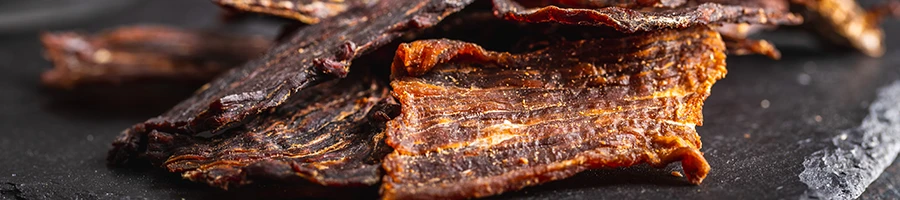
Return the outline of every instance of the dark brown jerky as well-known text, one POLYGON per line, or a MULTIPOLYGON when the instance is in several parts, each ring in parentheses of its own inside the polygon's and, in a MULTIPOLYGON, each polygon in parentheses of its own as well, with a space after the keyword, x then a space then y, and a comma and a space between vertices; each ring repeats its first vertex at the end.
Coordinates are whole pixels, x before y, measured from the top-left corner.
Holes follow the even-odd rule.
POLYGON ((493 0, 495 7, 495 15, 510 20, 535 23, 544 22, 549 22, 566 24, 596 26, 608 26, 623 32, 653 31, 670 28, 684 28, 698 25, 732 23, 745 23, 779 25, 785 25, 798 24, 802 22, 802 18, 793 14, 781 11, 732 5, 722 5, 714 3, 705 3, 695 6, 680 8, 666 8, 647 11, 616 7, 606 7, 594 9, 576 8, 562 8, 554 6, 549 6, 538 8, 528 9, 511 0, 493 0))
POLYGON ((410 30, 432 26, 446 16, 461 9, 472 0, 432 0, 426 1, 382 0, 371 7, 349 11, 334 17, 330 20, 303 28, 292 35, 291 39, 271 49, 267 54, 221 76, 208 84, 194 96, 182 102, 164 114, 134 127, 149 131, 155 130, 177 134, 196 134, 209 132, 213 134, 248 117, 279 105, 296 92, 325 80, 346 75, 352 60, 390 42, 410 30))
POLYGON ((514 54, 486 51, 473 44, 447 40, 429 40, 400 45, 393 66, 393 93, 401 104, 402 114, 388 123, 386 142, 396 150, 384 159, 385 174, 381 191, 384 199, 428 198, 455 199, 488 196, 568 177, 587 169, 625 167, 645 162, 658 167, 680 160, 690 182, 700 184, 710 169, 699 150, 701 143, 694 126, 702 124, 702 105, 714 82, 725 75, 725 47, 718 33, 705 25, 682 30, 671 30, 637 34, 620 38, 609 38, 558 43, 546 49, 526 54, 514 54))
POLYGON ((880 24, 883 17, 889 15, 900 16, 900 1, 892 1, 879 5, 874 6, 868 11, 864 10, 856 1, 850 0, 791 0, 795 5, 795 10, 804 14, 808 21, 809 27, 824 38, 836 45, 854 48, 869 56, 875 57, 879 57, 883 55, 885 50, 884 43, 884 34, 880 24))
POLYGON ((335 16, 346 11, 369 6, 379 0, 212 0, 215 4, 238 11, 266 14, 297 20, 305 23, 312 24, 318 23, 323 19, 335 16))
POLYGON ((114 29, 95 35, 86 35, 74 32, 45 33, 40 36, 45 49, 47 58, 54 63, 54 68, 43 73, 41 78, 44 85, 59 88, 71 88, 86 84, 102 84, 154 80, 200 82, 205 82, 225 71, 260 55, 272 44, 268 40, 260 37, 229 35, 212 32, 194 31, 161 26, 135 26, 114 29))
POLYGON ((173 172, 182 173, 184 178, 227 189, 231 187, 262 181, 285 183, 309 181, 326 186, 355 186, 372 185, 380 181, 380 168, 381 158, 392 150, 383 141, 384 122, 397 115, 386 101, 391 98, 386 85, 369 78, 362 79, 358 77, 353 79, 334 80, 320 84, 294 96, 280 107, 247 123, 210 138, 192 137, 153 130, 144 136, 139 132, 130 132, 120 137, 140 146, 143 151, 128 158, 133 159, 146 159, 173 172))

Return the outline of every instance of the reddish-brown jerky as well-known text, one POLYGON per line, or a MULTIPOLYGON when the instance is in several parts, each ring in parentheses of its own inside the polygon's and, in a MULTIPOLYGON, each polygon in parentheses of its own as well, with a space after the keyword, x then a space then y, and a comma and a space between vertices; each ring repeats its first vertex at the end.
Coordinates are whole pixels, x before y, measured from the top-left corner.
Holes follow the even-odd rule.
POLYGON ((143 151, 129 157, 129 159, 144 159, 156 165, 181 174, 187 179, 226 189, 259 181, 287 183, 308 181, 327 186, 364 186, 378 183, 381 176, 380 168, 381 159, 392 149, 383 142, 385 122, 397 114, 383 109, 390 97, 386 84, 367 78, 356 77, 351 79, 333 80, 320 84, 292 97, 288 102, 269 113, 264 114, 247 123, 210 138, 194 137, 152 130, 147 135, 125 134, 118 140, 137 141, 143 151))
POLYGON ((883 55, 885 50, 884 41, 884 34, 880 24, 883 17, 889 15, 900 16, 900 1, 893 0, 886 3, 874 6, 868 10, 864 10, 855 0, 791 0, 796 6, 795 10, 804 14, 811 28, 822 37, 839 46, 851 47, 871 57, 879 57, 883 55))
POLYGON ((161 26, 135 26, 118 28, 94 35, 86 35, 74 32, 45 33, 41 35, 47 58, 54 63, 54 68, 43 73, 41 78, 44 85, 59 88, 71 88, 87 84, 103 84, 154 80, 200 82, 205 82, 225 71, 260 55, 272 44, 268 40, 260 37, 228 35, 212 32, 193 31, 161 26))
POLYGON ((779 50, 772 44, 765 40, 757 40, 742 38, 725 38, 725 43, 729 53, 733 55, 746 55, 755 54, 764 55, 772 59, 777 60, 781 58, 781 54, 779 50))
POLYGON ((581 8, 562 8, 555 6, 550 6, 528 9, 511 0, 493 0, 495 7, 495 15, 510 20, 535 23, 547 22, 578 25, 599 26, 608 26, 622 32, 653 31, 670 28, 684 28, 698 25, 732 23, 745 23, 779 25, 788 25, 802 23, 802 18, 788 12, 758 8, 747 7, 736 5, 723 5, 715 3, 704 3, 699 5, 680 8, 665 8, 648 11, 617 7, 606 7, 593 9, 581 8))
MULTIPOLYGON (((196 94, 160 116, 134 126, 131 134, 146 134, 154 130, 168 133, 193 135, 208 132, 213 134, 246 118, 280 105, 294 93, 328 79, 346 76, 352 60, 390 42, 410 30, 432 26, 444 17, 465 7, 472 0, 430 0, 426 1, 382 0, 371 7, 364 9, 356 9, 336 16, 330 20, 303 28, 292 35, 289 40, 269 50, 267 54, 221 76, 207 84, 196 94)), ((112 151, 121 151, 110 155, 118 155, 109 159, 112 163, 119 163, 128 160, 129 152, 136 152, 132 141, 116 140, 112 151)))
POLYGON ((359 9, 369 6, 379 0, 211 0, 215 3, 221 6, 242 12, 248 12, 272 15, 300 21, 304 23, 313 24, 318 23, 323 19, 328 18, 353 9, 359 9))
POLYGON ((694 126, 702 125, 702 105, 714 82, 725 75, 725 47, 719 34, 707 26, 699 26, 687 29, 644 33, 623 37, 563 42, 533 53, 519 54, 485 51, 475 44, 446 40, 429 40, 400 45, 393 66, 393 93, 401 105, 401 114, 388 123, 386 142, 396 150, 384 159, 385 174, 381 191, 384 199, 429 198, 442 199, 456 199, 489 196, 571 176, 587 169, 624 167, 645 163, 660 167, 680 160, 690 182, 698 184, 704 179, 710 168, 700 152, 701 143, 694 126))

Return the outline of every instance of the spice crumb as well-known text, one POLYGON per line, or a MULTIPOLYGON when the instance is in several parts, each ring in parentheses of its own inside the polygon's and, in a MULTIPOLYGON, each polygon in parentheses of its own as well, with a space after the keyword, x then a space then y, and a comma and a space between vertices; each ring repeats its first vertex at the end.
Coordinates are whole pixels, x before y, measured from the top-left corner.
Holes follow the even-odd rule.
POLYGON ((681 173, 677 171, 673 171, 672 170, 671 175, 678 177, 683 177, 682 173, 681 173))

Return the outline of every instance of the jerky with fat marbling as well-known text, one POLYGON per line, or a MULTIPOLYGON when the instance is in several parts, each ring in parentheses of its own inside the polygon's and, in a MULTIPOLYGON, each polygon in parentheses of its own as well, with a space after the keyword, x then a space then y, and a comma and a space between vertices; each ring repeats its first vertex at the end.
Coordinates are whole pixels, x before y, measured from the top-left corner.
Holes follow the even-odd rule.
POLYGON ((144 26, 119 27, 93 36, 74 32, 43 33, 41 37, 47 59, 53 62, 54 68, 43 73, 40 79, 45 86, 68 89, 84 85, 147 81, 168 81, 205 82, 226 71, 262 54, 272 43, 263 37, 222 34, 210 31, 187 30, 163 26, 144 26))
MULTIPOLYGON (((460 10, 473 0, 439 0, 419 1, 383 0, 370 7, 350 10, 322 23, 308 26, 292 34, 289 40, 270 49, 267 54, 221 76, 206 85, 192 97, 183 101, 164 114, 137 125, 122 134, 145 134, 154 130, 167 133, 193 135, 204 133, 219 134, 221 130, 237 124, 246 118, 280 105, 294 93, 323 81, 337 77, 343 77, 347 74, 352 60, 390 42, 410 30, 424 28, 434 25, 446 16, 460 10)), ((112 151, 120 151, 108 159, 116 165, 128 160, 129 155, 138 151, 129 141, 116 140, 112 151)))
POLYGON ((401 104, 401 115, 388 122, 386 143, 396 149, 383 160, 385 172, 381 191, 384 199, 428 198, 455 199, 489 196, 571 176, 587 169, 624 167, 645 163, 660 167, 680 160, 689 181, 699 185, 710 169, 700 150, 702 144, 694 126, 702 125, 702 105, 715 81, 725 76, 725 47, 719 34, 706 25, 680 30, 668 30, 631 35, 620 38, 605 38, 557 43, 543 50, 522 54, 486 51, 474 44, 448 40, 427 40, 400 45, 392 69, 393 94, 401 104))

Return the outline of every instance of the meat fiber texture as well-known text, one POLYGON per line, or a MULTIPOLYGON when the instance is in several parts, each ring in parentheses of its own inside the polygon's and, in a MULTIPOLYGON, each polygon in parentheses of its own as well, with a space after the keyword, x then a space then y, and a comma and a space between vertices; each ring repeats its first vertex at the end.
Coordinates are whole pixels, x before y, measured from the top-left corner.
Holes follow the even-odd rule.
POLYGON ((687 29, 637 34, 618 38, 608 38, 563 42, 535 52, 520 54, 487 51, 474 44, 448 40, 427 40, 400 45, 392 67, 393 93, 401 105, 401 114, 387 125, 387 143, 396 150, 384 159, 385 176, 382 181, 382 194, 385 199, 449 198, 456 199, 489 196, 571 176, 587 169, 624 167, 645 163, 660 167, 680 160, 689 182, 698 184, 704 179, 710 168, 700 152, 701 143, 694 126, 702 125, 702 106, 714 82, 725 75, 725 46, 719 34, 708 26, 698 26, 687 29))

